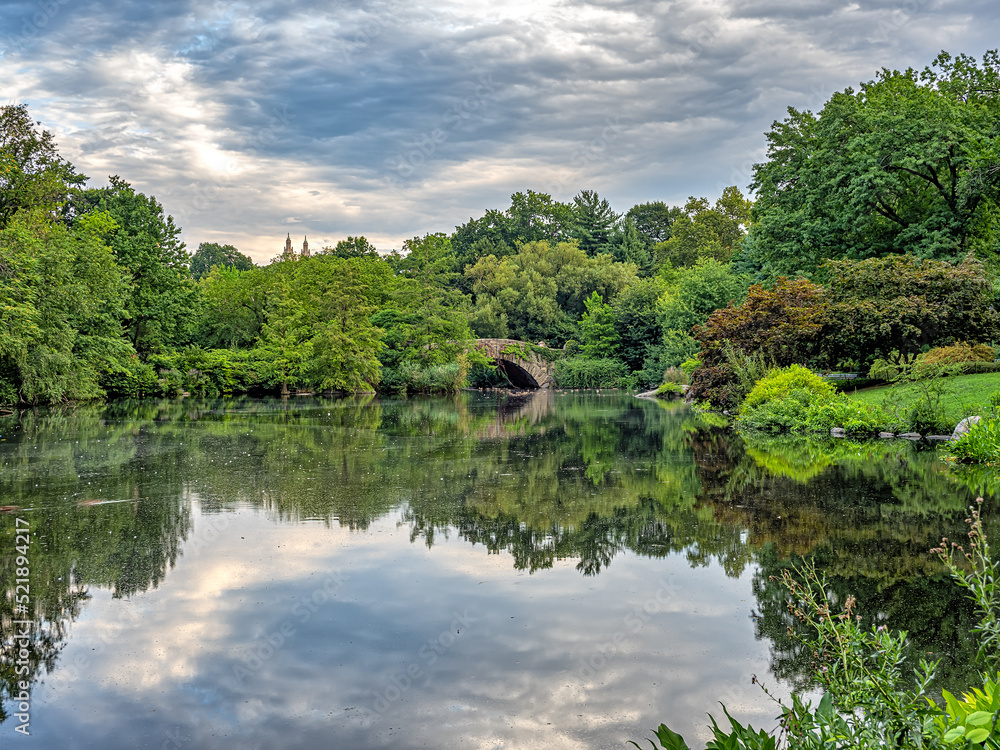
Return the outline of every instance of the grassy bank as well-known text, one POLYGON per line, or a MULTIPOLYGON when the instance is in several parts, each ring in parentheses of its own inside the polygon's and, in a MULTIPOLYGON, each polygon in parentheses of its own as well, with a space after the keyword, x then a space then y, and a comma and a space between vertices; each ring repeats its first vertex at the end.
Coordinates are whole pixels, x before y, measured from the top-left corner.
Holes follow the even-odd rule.
MULTIPOLYGON (((953 426, 963 418, 975 414, 985 414, 991 410, 990 397, 994 392, 1000 391, 1000 373, 985 373, 950 377, 941 381, 942 388, 937 408, 953 426)), ((925 385, 920 383, 910 383, 903 385, 893 385, 862 390, 847 394, 851 400, 866 404, 875 405, 905 413, 925 398, 925 385)))

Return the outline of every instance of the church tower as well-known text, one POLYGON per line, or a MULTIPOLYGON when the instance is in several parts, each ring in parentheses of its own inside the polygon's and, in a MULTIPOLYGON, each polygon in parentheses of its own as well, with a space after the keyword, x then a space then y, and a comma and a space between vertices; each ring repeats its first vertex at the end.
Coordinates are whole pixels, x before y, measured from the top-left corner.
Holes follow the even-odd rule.
POLYGON ((304 237, 303 245, 302 248, 301 257, 306 258, 310 256, 310 253, 307 239, 308 238, 304 237))
POLYGON ((290 237, 290 233, 286 236, 286 241, 283 255, 289 256, 293 254, 292 243, 290 237))

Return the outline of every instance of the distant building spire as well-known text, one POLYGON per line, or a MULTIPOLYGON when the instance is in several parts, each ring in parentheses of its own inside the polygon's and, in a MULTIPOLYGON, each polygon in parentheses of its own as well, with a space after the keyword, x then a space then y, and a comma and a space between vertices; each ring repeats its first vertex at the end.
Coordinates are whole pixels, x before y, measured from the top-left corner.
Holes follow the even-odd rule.
POLYGON ((304 238, 301 255, 303 257, 309 257, 310 253, 307 239, 304 235, 304 238))
POLYGON ((293 252, 292 245, 290 237, 290 233, 286 236, 286 240, 284 252, 285 255, 291 255, 293 252))

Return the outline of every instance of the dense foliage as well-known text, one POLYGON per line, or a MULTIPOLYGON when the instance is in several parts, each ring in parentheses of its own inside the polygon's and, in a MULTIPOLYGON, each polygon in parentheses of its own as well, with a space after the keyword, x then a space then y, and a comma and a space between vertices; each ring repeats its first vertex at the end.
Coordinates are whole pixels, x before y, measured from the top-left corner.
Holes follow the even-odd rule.
POLYGON ((174 392, 332 390, 450 391, 467 384, 471 372, 480 384, 504 381, 471 345, 475 338, 510 338, 547 346, 554 359, 583 357, 564 369, 566 382, 618 383, 654 389, 672 367, 693 370, 691 396, 719 407, 736 407, 767 368, 792 365, 866 372, 878 361, 899 365, 966 355, 926 353, 965 344, 981 353, 962 364, 966 372, 992 370, 985 351, 1000 335, 996 299, 1000 209, 999 58, 994 50, 981 61, 943 54, 925 71, 884 72, 858 90, 835 93, 819 114, 793 111, 769 132, 769 159, 755 168, 756 205, 732 185, 714 202, 692 195, 682 207, 651 200, 619 211, 594 190, 582 190, 567 203, 530 190, 511 194, 509 207, 489 210, 448 233, 436 232, 406 241, 400 251, 382 254, 363 236, 350 236, 311 255, 286 249, 260 268, 231 244, 204 242, 190 255, 167 208, 116 175, 106 187, 90 188, 22 105, 0 107, 0 402, 45 402, 174 392), (191 348, 201 350, 203 367, 185 365, 191 348), (597 377, 595 361, 616 363, 597 377))

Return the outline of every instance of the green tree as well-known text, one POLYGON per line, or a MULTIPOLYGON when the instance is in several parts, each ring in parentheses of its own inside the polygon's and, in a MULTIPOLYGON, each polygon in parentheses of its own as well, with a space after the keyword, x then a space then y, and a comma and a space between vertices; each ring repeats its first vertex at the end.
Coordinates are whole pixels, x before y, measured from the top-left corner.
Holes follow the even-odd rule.
POLYGON ((501 324, 511 337, 532 342, 543 340, 554 346, 560 346, 567 340, 575 337, 576 323, 585 310, 585 300, 596 290, 603 299, 611 301, 637 278, 635 265, 614 262, 608 254, 589 258, 575 243, 565 242, 552 245, 546 241, 523 245, 517 254, 503 259, 487 256, 466 270, 466 277, 472 281, 475 303, 470 321, 475 332, 481 336, 494 335, 501 324))
POLYGON ((612 210, 610 203, 591 190, 583 190, 573 198, 573 224, 572 237, 578 241, 581 249, 590 256, 611 251, 613 229, 621 217, 612 210))
POLYGON ((116 176, 111 178, 109 187, 83 191, 74 198, 75 207, 81 216, 93 211, 106 211, 114 220, 117 229, 109 239, 116 261, 130 276, 130 290, 126 305, 126 337, 141 356, 185 345, 190 340, 198 311, 197 289, 190 275, 185 247, 179 238, 180 230, 156 200, 135 191, 127 182, 116 176))
POLYGON ((649 352, 649 348, 659 343, 662 337, 662 327, 657 311, 657 303, 663 291, 664 283, 657 277, 637 280, 625 288, 614 300, 612 304, 616 329, 620 339, 618 354, 632 372, 642 369, 649 352))
POLYGON ((69 162, 59 156, 52 134, 47 131, 38 131, 25 105, 0 105, 0 228, 5 227, 19 211, 38 209, 53 218, 61 212, 72 190, 86 181, 69 162))
POLYGON ((636 266, 640 275, 644 277, 649 275, 653 270, 653 257, 648 244, 640 233, 634 220, 630 216, 625 216, 612 235, 612 254, 615 260, 622 262, 631 263, 636 266))
POLYGON ((713 259, 702 259, 693 267, 678 269, 658 302, 658 313, 663 331, 672 330, 688 333, 693 326, 704 323, 712 313, 731 304, 741 304, 748 288, 746 279, 735 274, 730 265, 713 259))
POLYGON ((847 360, 866 368, 874 359, 895 357, 896 361, 912 361, 923 349, 965 341, 973 343, 994 341, 1000 331, 991 281, 983 265, 970 255, 959 265, 904 256, 891 256, 860 261, 830 261, 822 268, 829 277, 829 306, 823 338, 824 348, 831 362, 847 360))
POLYGON ((303 304, 292 295, 292 281, 284 275, 277 277, 275 286, 268 300, 267 321, 262 328, 259 351, 263 356, 270 378, 281 385, 281 394, 289 394, 289 385, 296 385, 304 380, 306 368, 312 353, 311 334, 303 304))
POLYGON ((674 207, 669 207, 661 201, 657 201, 634 205, 625 215, 634 221, 648 248, 669 239, 671 235, 671 226, 674 220, 682 213, 681 209, 674 207))
POLYGON ((464 225, 457 227, 452 239, 456 263, 455 270, 460 272, 487 255, 502 258, 517 252, 517 248, 526 243, 544 241, 556 243, 569 239, 574 225, 574 214, 572 206, 553 200, 550 195, 529 190, 512 194, 510 206, 504 210, 490 210, 480 219, 471 219, 464 225))
POLYGON ((364 236, 348 236, 346 239, 338 241, 334 248, 324 248, 323 253, 333 255, 340 258, 348 258, 361 257, 373 259, 377 259, 381 258, 375 246, 368 241, 364 236))
POLYGON ((77 220, 72 230, 60 223, 53 223, 41 208, 19 212, 0 233, 0 321, 5 333, 0 339, 0 401, 25 401, 31 403, 94 399, 105 395, 99 383, 102 374, 122 369, 134 355, 134 350, 120 337, 126 289, 124 277, 105 242, 117 229, 107 213, 95 213, 77 220))
POLYGON ((616 356, 620 338, 615 326, 615 320, 614 313, 610 305, 606 304, 599 293, 595 291, 585 300, 586 312, 582 315, 579 323, 581 350, 584 356, 592 358, 612 358, 616 356))
POLYGON ((253 346, 261 334, 263 326, 267 321, 267 300, 275 275, 266 269, 255 268, 244 270, 223 266, 215 266, 200 282, 202 312, 199 322, 196 339, 200 344, 209 348, 221 347, 237 349, 249 348, 253 346))
POLYGON ((355 268, 348 264, 337 284, 328 285, 318 301, 317 309, 319 320, 314 326, 310 361, 308 367, 319 388, 351 392, 374 389, 379 380, 380 368, 378 353, 384 346, 381 337, 383 331, 370 322, 374 307, 366 302, 366 288, 355 268))
POLYGON ((812 273, 828 258, 860 259, 907 253, 924 258, 958 261, 970 250, 995 255, 999 236, 996 220, 1000 175, 996 167, 1000 144, 1000 58, 995 50, 985 53, 981 66, 965 55, 954 58, 943 52, 924 72, 882 70, 873 81, 834 94, 818 114, 791 109, 786 120, 774 123, 768 135, 768 161, 754 166, 756 248, 775 274, 812 273))
POLYGON ((254 268, 253 261, 247 256, 239 252, 237 248, 229 244, 223 245, 216 243, 200 243, 198 249, 191 257, 189 267, 192 278, 197 281, 207 276, 213 267, 231 268, 241 271, 246 271, 254 268))
POLYGON ((683 209, 672 221, 670 238, 656 246, 654 250, 659 265, 668 262, 675 268, 692 266, 700 260, 710 258, 726 263, 740 249, 750 218, 751 202, 745 198, 735 185, 726 188, 714 207, 709 205, 708 199, 690 197, 683 209))

